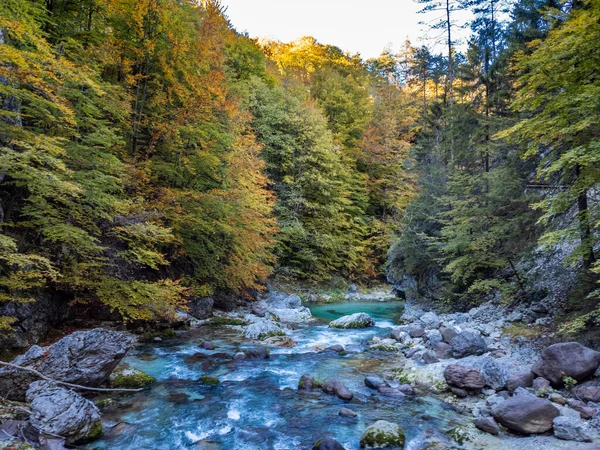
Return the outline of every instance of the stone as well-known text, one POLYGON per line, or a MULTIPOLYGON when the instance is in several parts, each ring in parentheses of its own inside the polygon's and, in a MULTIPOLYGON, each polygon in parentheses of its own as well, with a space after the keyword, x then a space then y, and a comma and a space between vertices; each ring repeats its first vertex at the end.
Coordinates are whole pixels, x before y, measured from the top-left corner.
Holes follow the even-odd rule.
POLYGON ((397 397, 401 398, 406 396, 406 394, 397 388, 395 388, 387 386, 380 386, 377 390, 380 395, 387 397, 397 397))
POLYGON ((550 381, 546 379, 541 377, 538 377, 533 380, 532 387, 535 393, 537 394, 541 394, 545 393, 549 390, 551 385, 550 381))
POLYGON ((600 363, 600 353, 584 346, 576 342, 566 342, 552 345, 544 349, 541 356, 541 360, 536 363, 531 369, 537 376, 547 378, 553 385, 558 387, 563 386, 563 377, 570 377, 578 381, 581 381, 594 374, 600 363))
POLYGON ((351 284, 348 288, 348 293, 354 294, 357 293, 357 286, 355 284, 351 284))
POLYGON ((396 328, 392 330, 391 335, 392 338, 402 343, 405 343, 410 337, 408 333, 404 330, 399 328, 396 328))
POLYGON ((584 401, 591 401, 596 403, 600 403, 600 381, 594 381, 596 380, 583 383, 574 387, 573 392, 577 397, 584 401))
POLYGON ((265 317, 268 311, 267 310, 266 304, 262 302, 253 302, 251 306, 251 313, 261 318, 265 317))
POLYGON ((298 391, 310 391, 314 389, 321 389, 323 386, 323 384, 310 375, 306 374, 301 376, 298 385, 298 391))
POLYGON ((199 297, 191 299, 188 303, 189 314, 195 318, 200 320, 209 318, 212 314, 214 305, 214 299, 210 297, 199 297))
POLYGON ((450 342, 460 333, 453 327, 444 327, 440 329, 440 331, 444 342, 448 344, 452 343, 450 342))
POLYGON ((439 342, 435 345, 434 350, 437 358, 442 359, 447 359, 452 357, 452 347, 448 344, 444 342, 439 342))
POLYGON ((498 435, 500 430, 498 424, 493 417, 482 417, 474 420, 474 425, 479 429, 485 432, 489 433, 493 435, 498 435))
POLYGON ((561 405, 565 405, 569 402, 563 396, 557 393, 551 393, 548 397, 548 398, 551 402, 556 403, 561 405))
POLYGON ((319 440, 313 445, 312 450, 346 450, 339 442, 334 439, 326 437, 319 440))
POLYGON ((397 424, 383 420, 379 420, 367 428, 364 432, 360 440, 360 448, 368 449, 385 448, 392 448, 396 447, 403 448, 405 441, 405 435, 397 424))
POLYGON ((436 353, 431 350, 428 350, 423 353, 422 358, 424 363, 427 364, 432 364, 438 362, 439 362, 436 353))
POLYGON ((428 312, 424 314, 419 318, 420 321, 426 329, 436 329, 440 327, 442 321, 441 320, 437 314, 433 312, 428 312))
POLYGON ((254 348, 243 349, 243 353, 244 353, 247 359, 269 359, 270 357, 270 351, 268 348, 264 347, 252 347, 254 348))
POLYGON ((274 308, 270 308, 269 312, 275 315, 278 321, 286 323, 304 323, 313 320, 313 316, 308 308, 303 306, 296 308, 286 308, 282 309, 274 308))
POLYGON ((366 313, 355 313, 355 314, 344 316, 329 323, 329 327, 334 328, 348 329, 353 328, 362 328, 373 327, 375 324, 374 320, 366 313))
POLYGON ((309 294, 307 297, 307 302, 310 303, 317 303, 318 301, 318 297, 314 294, 309 294))
POLYGON ((245 360, 247 357, 245 353, 243 352, 236 352, 233 357, 233 359, 238 361, 241 360, 245 360))
POLYGON ((427 344, 429 348, 434 348, 437 344, 442 342, 443 340, 441 333, 436 329, 437 330, 431 330, 427 331, 425 337, 427 341, 427 344))
POLYGON ((296 346, 297 342, 292 339, 288 336, 273 336, 267 338, 263 340, 264 345, 277 347, 284 348, 291 348, 296 346))
POLYGON ((136 368, 132 367, 124 363, 117 367, 109 377, 112 388, 142 388, 156 382, 155 378, 136 368))
POLYGON ((102 433, 102 424, 99 411, 95 405, 75 392, 61 387, 54 383, 43 380, 32 382, 26 393, 26 397, 31 409, 30 421, 33 426, 42 432, 63 437, 68 444, 78 444, 88 442, 98 438, 102 433))
POLYGON ((334 395, 343 400, 349 401, 354 397, 353 393, 339 380, 335 378, 327 378, 323 384, 322 391, 328 394, 334 395))
POLYGON ((302 301, 299 296, 294 294, 290 295, 282 292, 274 291, 270 291, 265 301, 269 308, 280 309, 294 309, 302 307, 302 301))
MULTIPOLYGON (((135 343, 135 338, 129 334, 97 328, 91 330, 74 332, 48 347, 33 346, 25 353, 14 359, 12 363, 20 366, 32 368, 55 380, 92 387, 97 387, 107 380, 109 376, 122 359, 135 343)), ((10 400, 24 401, 26 392, 30 384, 38 379, 37 375, 20 370, 3 367, 0 371, 0 395, 10 400)))
POLYGON ((267 319, 260 319, 255 322, 251 324, 246 327, 244 333, 245 337, 255 340, 260 340, 265 339, 269 337, 276 336, 281 336, 285 335, 285 331, 278 324, 271 320, 267 319))
POLYGON ((215 348, 212 342, 208 341, 204 341, 200 343, 199 347, 206 350, 214 350, 215 348))
POLYGON ((462 358, 471 355, 481 355, 487 351, 487 345, 481 335, 471 331, 463 331, 453 338, 450 344, 452 346, 454 358, 462 358))
POLYGON ((455 387, 451 387, 450 389, 452 393, 456 396, 460 398, 464 398, 468 397, 469 393, 467 390, 460 388, 455 387))
POLYGON ((412 338, 420 338, 424 336, 426 332, 425 331, 424 329, 420 328, 416 328, 409 331, 409 336, 412 338))
POLYGON ((444 371, 444 378, 449 385, 463 389, 472 390, 477 390, 482 389, 485 385, 485 380, 479 371, 475 369, 454 364, 455 365, 448 365, 444 371))
POLYGON ((580 413, 580 418, 587 420, 591 419, 597 414, 597 409, 584 403, 583 401, 575 399, 570 399, 568 402, 568 406, 580 413))
POLYGON ((583 444, 585 445, 580 445, 567 448, 566 450, 600 450, 600 445, 596 444, 583 444))
POLYGON ((328 351, 332 351, 337 353, 344 352, 345 350, 343 346, 339 344, 337 344, 326 348, 325 350, 328 351))
MULTIPOLYGON (((465 365, 475 368, 480 371, 486 383, 486 385, 495 390, 500 390, 504 388, 509 378, 509 367, 504 361, 496 359, 491 356, 484 356, 480 357, 474 357, 468 358, 464 361, 470 361, 465 365)), ((463 361, 458 363, 462 365, 463 361)))
POLYGON ((591 442, 591 437, 587 430, 584 422, 576 418, 564 416, 558 416, 553 421, 553 426, 554 434, 557 438, 570 441, 591 442))
POLYGON ((486 400, 486 405, 491 408, 496 407, 494 406, 498 405, 506 400, 507 399, 502 396, 497 394, 496 394, 489 396, 486 400))
POLYGON ((342 407, 337 414, 343 417, 352 418, 357 417, 357 413, 354 411, 348 408, 342 407))
POLYGON ((364 381, 365 385, 370 388, 373 389, 377 389, 381 386, 389 386, 389 385, 385 380, 380 377, 376 376, 369 376, 364 379, 364 381))
POLYGON ((397 385, 396 389, 405 394, 411 396, 411 395, 415 395, 415 391, 411 385, 407 384, 402 384, 398 386, 397 385))
POLYGON ((492 415, 496 421, 510 430, 516 432, 524 434, 536 434, 546 432, 553 428, 553 420, 559 416, 559 410, 548 400, 540 398, 530 394, 520 394, 512 397, 492 408, 492 415))
POLYGON ((506 383, 506 388, 510 394, 513 394, 517 388, 521 387, 524 388, 532 387, 534 376, 531 371, 527 371, 514 374, 509 377, 506 383))

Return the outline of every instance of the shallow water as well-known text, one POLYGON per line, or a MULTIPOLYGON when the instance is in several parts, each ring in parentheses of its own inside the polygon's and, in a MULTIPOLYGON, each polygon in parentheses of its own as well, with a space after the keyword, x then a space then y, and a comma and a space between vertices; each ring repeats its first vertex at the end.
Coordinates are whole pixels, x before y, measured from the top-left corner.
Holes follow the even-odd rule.
POLYGON ((325 320, 317 324, 303 325, 288 334, 299 343, 295 348, 272 348, 270 360, 232 361, 231 356, 241 348, 253 346, 241 339, 238 331, 220 327, 204 326, 158 344, 139 346, 126 362, 156 377, 158 381, 148 390, 126 397, 126 404, 116 411, 103 413, 106 430, 104 438, 88 446, 89 449, 179 449, 195 448, 239 450, 263 449, 310 449, 315 441, 324 436, 334 437, 349 450, 359 448, 359 439, 365 428, 374 421, 384 419, 398 423, 407 435, 407 450, 420 449, 424 435, 435 435, 448 430, 458 423, 457 415, 445 404, 431 397, 400 399, 380 396, 364 386, 364 377, 378 371, 392 355, 383 353, 364 351, 366 342, 374 335, 386 336, 402 312, 402 304, 398 302, 376 303, 347 302, 342 304, 315 305, 311 308, 315 317, 325 320), (319 392, 299 393, 295 390, 300 376, 307 373, 321 380, 331 376, 340 377, 355 395, 350 404, 319 392), (326 322, 353 312, 369 312, 376 321, 376 327, 364 330, 328 329, 326 322), (197 381, 203 375, 217 376, 222 383, 217 386, 206 386, 197 381), (350 352, 343 356, 321 349, 336 344, 342 345, 350 352), (337 413, 343 405, 359 413, 357 418, 342 418, 337 413), (198 348, 198 343, 208 339, 212 341, 216 350, 208 351, 198 348))

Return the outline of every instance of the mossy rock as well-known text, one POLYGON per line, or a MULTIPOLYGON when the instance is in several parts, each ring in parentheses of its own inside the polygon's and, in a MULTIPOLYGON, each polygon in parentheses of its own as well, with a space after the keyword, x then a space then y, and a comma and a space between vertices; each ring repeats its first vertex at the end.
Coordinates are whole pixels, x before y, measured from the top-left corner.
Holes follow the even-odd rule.
POLYGON ((464 425, 460 425, 452 429, 447 433, 449 437, 460 445, 463 445, 464 443, 473 439, 473 430, 468 426, 464 425))
POLYGON ((92 425, 90 429, 90 431, 86 439, 85 440, 86 442, 91 441, 93 441, 99 438, 103 433, 103 428, 102 421, 100 420, 96 420, 92 425))
POLYGON ((272 337, 285 336, 286 336, 286 333, 283 331, 270 331, 272 332, 264 333, 259 335, 259 340, 264 340, 272 337))
POLYGON ((248 325, 248 322, 238 318, 222 316, 215 316, 211 319, 210 324, 216 326, 243 326, 248 325))
POLYGON ((167 328, 163 330, 152 330, 144 332, 140 337, 140 342, 152 342, 156 338, 168 338, 176 336, 176 331, 172 328, 167 328))
POLYGON ((383 448, 404 448, 405 436, 403 432, 397 424, 383 420, 379 420, 367 428, 360 439, 360 447, 368 449, 383 448))
POLYGON ((200 377, 198 381, 204 385, 208 385, 215 386, 220 384, 220 380, 216 377, 215 377, 204 375, 200 377))
POLYGON ((123 364, 116 369, 110 376, 111 385, 115 388, 127 388, 136 389, 145 387, 155 382, 155 378, 138 369, 131 367, 127 364, 123 364))
POLYGON ((387 352, 398 352, 399 348, 395 346, 391 345, 387 345, 383 344, 384 345, 374 345, 370 347, 371 350, 387 352))

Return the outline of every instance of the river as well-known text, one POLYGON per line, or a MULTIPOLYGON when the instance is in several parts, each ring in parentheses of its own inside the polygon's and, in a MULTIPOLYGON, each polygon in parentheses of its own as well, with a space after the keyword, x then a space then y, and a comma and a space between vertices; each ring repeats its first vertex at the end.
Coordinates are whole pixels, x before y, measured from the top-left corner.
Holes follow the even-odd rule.
POLYGON ((298 326, 287 334, 299 344, 292 348, 271 348, 270 359, 233 361, 231 356, 241 349, 255 345, 245 341, 240 332, 229 327, 201 326, 159 343, 139 345, 125 362, 156 377, 158 381, 145 391, 122 398, 117 409, 104 411, 105 435, 101 440, 89 445, 87 449, 225 449, 229 450, 310 449, 315 441, 325 436, 336 438, 348 450, 359 448, 359 439, 365 428, 376 420, 383 419, 398 423, 407 435, 406 449, 414 450, 422 448, 423 437, 439 435, 460 423, 458 416, 448 405, 431 396, 422 396, 402 399, 382 396, 364 385, 365 375, 378 373, 389 364, 390 353, 365 351, 367 341, 375 335, 386 337, 402 313, 402 302, 351 302, 315 305, 310 310, 318 322, 298 326), (348 403, 320 392, 297 392, 298 381, 302 374, 310 374, 321 380, 331 376, 340 378, 354 394, 354 399, 348 403), (353 312, 367 312, 376 320, 376 326, 368 329, 346 330, 328 328, 329 321, 353 312), (220 385, 208 387, 197 380, 204 375, 219 377, 220 385), (356 418, 340 417, 337 412, 343 405, 359 413, 356 418), (335 344, 342 344, 348 353, 342 355, 322 349, 335 344), (211 351, 199 348, 199 343, 209 339, 216 349, 211 351))

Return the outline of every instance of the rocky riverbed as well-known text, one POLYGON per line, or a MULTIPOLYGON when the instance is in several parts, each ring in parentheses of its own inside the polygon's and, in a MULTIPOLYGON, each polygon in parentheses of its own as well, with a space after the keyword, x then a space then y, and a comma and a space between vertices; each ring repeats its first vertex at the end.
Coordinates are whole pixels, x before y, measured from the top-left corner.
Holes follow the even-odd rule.
POLYGON ((37 370, 51 379, 92 387, 134 388, 145 387, 140 393, 93 393, 39 379, 35 374, 11 368, 0 369, 0 392, 6 399, 0 406, 1 440, 15 446, 17 441, 27 441, 35 447, 54 448, 74 444, 92 449, 173 449, 180 448, 231 449, 349 449, 370 448, 441 449, 598 449, 600 422, 600 382, 595 381, 600 360, 600 353, 572 342, 542 348, 525 339, 506 334, 504 330, 513 320, 520 324, 532 311, 506 311, 497 305, 485 305, 465 313, 439 314, 400 301, 387 291, 362 294, 351 289, 343 303, 326 303, 317 298, 272 291, 259 300, 233 313, 217 313, 203 319, 181 314, 193 328, 149 343, 136 343, 129 334, 101 329, 77 332, 46 348, 35 346, 12 363, 37 370))

